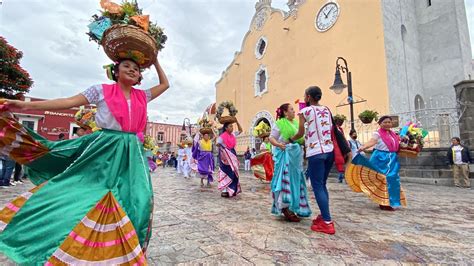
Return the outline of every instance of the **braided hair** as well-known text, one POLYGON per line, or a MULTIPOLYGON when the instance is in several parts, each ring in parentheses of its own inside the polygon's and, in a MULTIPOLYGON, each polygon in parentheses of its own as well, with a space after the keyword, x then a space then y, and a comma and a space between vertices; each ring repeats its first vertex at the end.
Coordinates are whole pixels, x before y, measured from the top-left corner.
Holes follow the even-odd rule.
POLYGON ((278 120, 285 117, 284 112, 287 112, 290 106, 290 104, 289 103, 286 103, 282 104, 278 109, 277 107, 276 114, 276 120, 278 120))

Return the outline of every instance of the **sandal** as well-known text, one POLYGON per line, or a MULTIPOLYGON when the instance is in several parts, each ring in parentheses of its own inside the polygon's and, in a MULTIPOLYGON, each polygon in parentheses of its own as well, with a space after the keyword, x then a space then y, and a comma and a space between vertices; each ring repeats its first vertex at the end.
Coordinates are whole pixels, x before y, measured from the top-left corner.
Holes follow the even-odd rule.
POLYGON ((379 205, 379 208, 382 210, 391 211, 395 211, 395 209, 393 207, 389 206, 379 205))
POLYGON ((291 211, 287 208, 283 208, 282 211, 282 212, 287 220, 290 222, 300 222, 301 220, 295 213, 291 211))

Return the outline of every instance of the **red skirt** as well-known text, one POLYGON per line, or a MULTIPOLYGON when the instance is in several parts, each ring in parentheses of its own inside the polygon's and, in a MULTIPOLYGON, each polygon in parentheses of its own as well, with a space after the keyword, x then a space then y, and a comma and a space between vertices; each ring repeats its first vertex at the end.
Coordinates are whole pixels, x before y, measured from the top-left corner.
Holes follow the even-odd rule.
POLYGON ((274 164, 272 154, 269 152, 264 152, 255 156, 250 162, 252 171, 253 171, 254 175, 256 178, 270 182, 272 180, 274 171, 274 164))

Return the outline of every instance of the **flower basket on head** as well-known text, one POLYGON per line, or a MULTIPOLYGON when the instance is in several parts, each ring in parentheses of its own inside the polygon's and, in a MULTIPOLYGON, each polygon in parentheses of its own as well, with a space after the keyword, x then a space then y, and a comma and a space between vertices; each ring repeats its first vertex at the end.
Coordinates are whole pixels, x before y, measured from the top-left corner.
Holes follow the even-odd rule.
POLYGON ((215 133, 213 132, 214 122, 207 117, 207 116, 204 117, 198 120, 198 124, 201 128, 200 127, 199 131, 202 135, 207 134, 211 135, 211 134, 215 133))
POLYGON ((216 117, 220 124, 233 123, 237 122, 236 115, 238 112, 234 105, 231 101, 225 101, 220 104, 219 103, 218 109, 216 115, 216 117), (223 116, 224 110, 224 109, 228 109, 229 113, 229 116, 223 116))
POLYGON ((128 58, 133 60, 139 64, 143 68, 149 67, 155 62, 158 52, 156 41, 146 32, 138 26, 117 24, 109 28, 104 32, 102 41, 101 41, 104 51, 111 60, 116 61, 124 58, 128 58))
POLYGON ((219 123, 221 124, 232 123, 236 123, 237 121, 236 117, 230 116, 222 116, 222 117, 218 119, 219 123))
POLYGON ((359 114, 359 119, 365 124, 369 124, 373 122, 375 118, 376 119, 377 119, 378 113, 377 111, 370 110, 366 110, 359 114))
POLYGON ((136 0, 124 0, 121 5, 105 0, 101 1, 101 6, 103 9, 100 15, 93 15, 91 23, 88 26, 90 40, 94 41, 103 46, 104 50, 108 57, 114 61, 122 59, 131 59, 137 62, 141 68, 146 68, 152 65, 155 61, 159 50, 163 48, 167 38, 162 29, 154 23, 149 21, 149 15, 143 15, 142 10, 138 6, 136 0))
POLYGON ((262 121, 258 123, 258 125, 254 127, 253 131, 253 135, 256 137, 263 139, 270 136, 271 127, 264 121, 262 121))
POLYGON ((203 135, 207 134, 209 135, 213 134, 213 132, 212 128, 209 128, 205 127, 207 128, 202 128, 198 131, 203 135))

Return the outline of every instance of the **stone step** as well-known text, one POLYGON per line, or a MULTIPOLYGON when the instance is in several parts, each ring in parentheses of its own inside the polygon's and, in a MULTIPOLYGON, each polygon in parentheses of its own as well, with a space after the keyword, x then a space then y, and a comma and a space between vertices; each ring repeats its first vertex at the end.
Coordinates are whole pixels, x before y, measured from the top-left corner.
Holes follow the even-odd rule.
POLYGON ((424 184, 442 186, 454 186, 454 183, 452 177, 451 179, 447 178, 426 178, 408 177, 400 177, 402 185, 404 183, 409 183, 424 184))

